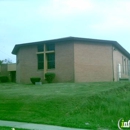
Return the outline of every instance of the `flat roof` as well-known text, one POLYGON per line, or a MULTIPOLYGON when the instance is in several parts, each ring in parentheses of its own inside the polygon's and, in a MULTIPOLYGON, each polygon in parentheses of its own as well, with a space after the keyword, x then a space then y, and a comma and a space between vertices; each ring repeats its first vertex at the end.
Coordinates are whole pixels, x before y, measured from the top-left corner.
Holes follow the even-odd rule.
POLYGON ((13 52, 11 53, 16 55, 20 48, 26 46, 37 45, 43 43, 57 43, 71 41, 73 42, 78 41, 86 42, 99 43, 111 44, 119 50, 126 56, 129 58, 130 58, 130 53, 125 49, 116 41, 107 40, 93 39, 87 38, 73 37, 66 37, 64 38, 54 39, 41 41, 26 43, 20 44, 16 44, 13 49, 12 51, 13 52))

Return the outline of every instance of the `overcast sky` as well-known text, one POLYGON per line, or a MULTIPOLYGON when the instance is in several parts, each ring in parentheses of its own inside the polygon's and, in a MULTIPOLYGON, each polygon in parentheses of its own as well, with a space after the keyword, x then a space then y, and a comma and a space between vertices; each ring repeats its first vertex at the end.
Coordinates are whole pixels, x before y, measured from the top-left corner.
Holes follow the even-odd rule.
POLYGON ((15 62, 15 55, 12 55, 11 52, 15 44, 19 44, 29 42, 39 41, 52 39, 71 36, 98 39, 111 40, 115 40, 120 44, 130 53, 130 0, 0 0, 0 60, 8 58, 15 62))

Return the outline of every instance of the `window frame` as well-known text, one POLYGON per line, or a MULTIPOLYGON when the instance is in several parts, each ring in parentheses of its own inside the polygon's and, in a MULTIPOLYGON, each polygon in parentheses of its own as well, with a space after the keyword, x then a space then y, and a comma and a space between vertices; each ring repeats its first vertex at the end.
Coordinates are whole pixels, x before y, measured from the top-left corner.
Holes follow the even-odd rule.
POLYGON ((38 54, 37 57, 37 69, 39 70, 43 70, 44 68, 44 54, 38 54), (39 60, 39 56, 41 55, 43 60, 39 60), (42 68, 39 67, 39 64, 42 64, 42 68))
POLYGON ((44 44, 38 44, 37 47, 37 52, 43 52, 44 50, 44 44))
POLYGON ((55 69, 55 53, 48 53, 46 54, 47 60, 47 69, 55 69), (49 60, 49 55, 53 55, 52 56, 49 60), (51 60, 51 58, 52 58, 52 59, 51 60), (52 68, 52 66, 53 66, 53 67, 52 68))
POLYGON ((46 51, 55 51, 55 44, 46 44, 46 51))
POLYGON ((37 57, 37 66, 38 70, 43 70, 44 68, 44 72, 45 71, 49 69, 50 70, 51 69, 55 69, 55 46, 54 42, 53 45, 52 43, 46 44, 48 43, 44 43, 42 44, 38 44, 37 47, 37 53, 36 51, 37 57), (38 56, 39 55, 43 55, 43 61, 39 61, 38 56), (48 57, 48 55, 50 55, 53 54, 54 56, 53 55, 53 60, 49 60, 48 57), (41 66, 39 65, 40 63, 41 62, 43 67, 42 68, 38 66, 41 66), (42 49, 39 49, 40 45, 42 49), (51 46, 52 44, 52 47, 51 46), (52 65, 49 65, 50 64, 52 65))

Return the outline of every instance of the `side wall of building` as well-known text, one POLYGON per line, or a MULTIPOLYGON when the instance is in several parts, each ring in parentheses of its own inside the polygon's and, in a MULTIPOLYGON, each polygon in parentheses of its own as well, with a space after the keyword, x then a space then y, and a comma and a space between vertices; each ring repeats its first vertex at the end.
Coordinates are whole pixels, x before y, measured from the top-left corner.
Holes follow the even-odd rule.
POLYGON ((129 70, 130 72, 129 67, 130 67, 129 64, 129 59, 117 49, 118 48, 113 47, 113 57, 114 71, 114 77, 115 81, 119 81, 119 79, 128 78, 129 78, 129 70))
POLYGON ((92 82, 109 81, 113 81, 113 71, 112 54, 112 46, 104 43, 100 44, 90 43, 81 43, 75 42, 74 47, 74 60, 75 78, 75 82, 92 82))
POLYGON ((38 70, 37 67, 37 57, 36 53, 37 51, 37 47, 35 46, 27 46, 25 47, 21 47, 19 51, 18 50, 17 59, 16 74, 16 82, 19 83, 31 83, 30 80, 31 77, 41 77, 42 81, 44 79, 43 74, 43 70, 38 70))
POLYGON ((63 43, 59 43, 55 44, 55 61, 56 65, 55 65, 56 81, 59 82, 74 82, 74 45, 71 41, 71 43, 67 42, 63 43))
MULTIPOLYGON (((50 69, 46 71, 49 72, 54 72, 56 75, 54 82, 73 82, 74 80, 74 45, 73 43, 69 43, 65 42, 67 43, 56 43, 55 46, 55 69, 50 69)), ((41 77, 43 83, 44 81, 44 70, 38 70, 37 63, 37 46, 35 45, 36 46, 31 46, 21 47, 17 55, 17 71, 16 76, 17 74, 16 82, 19 83, 31 83, 30 80, 31 77, 41 77)))

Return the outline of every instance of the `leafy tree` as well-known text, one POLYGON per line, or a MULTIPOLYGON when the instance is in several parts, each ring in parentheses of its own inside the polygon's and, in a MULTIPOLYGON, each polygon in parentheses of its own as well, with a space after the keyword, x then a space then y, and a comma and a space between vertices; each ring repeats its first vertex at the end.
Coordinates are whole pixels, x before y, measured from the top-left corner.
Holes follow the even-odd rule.
POLYGON ((3 59, 5 60, 0 60, 0 65, 3 64, 9 64, 13 62, 9 59, 3 59))
POLYGON ((3 60, 0 60, 0 65, 3 64, 3 60))
POLYGON ((9 64, 13 62, 9 59, 5 59, 4 62, 5 64, 9 64))

